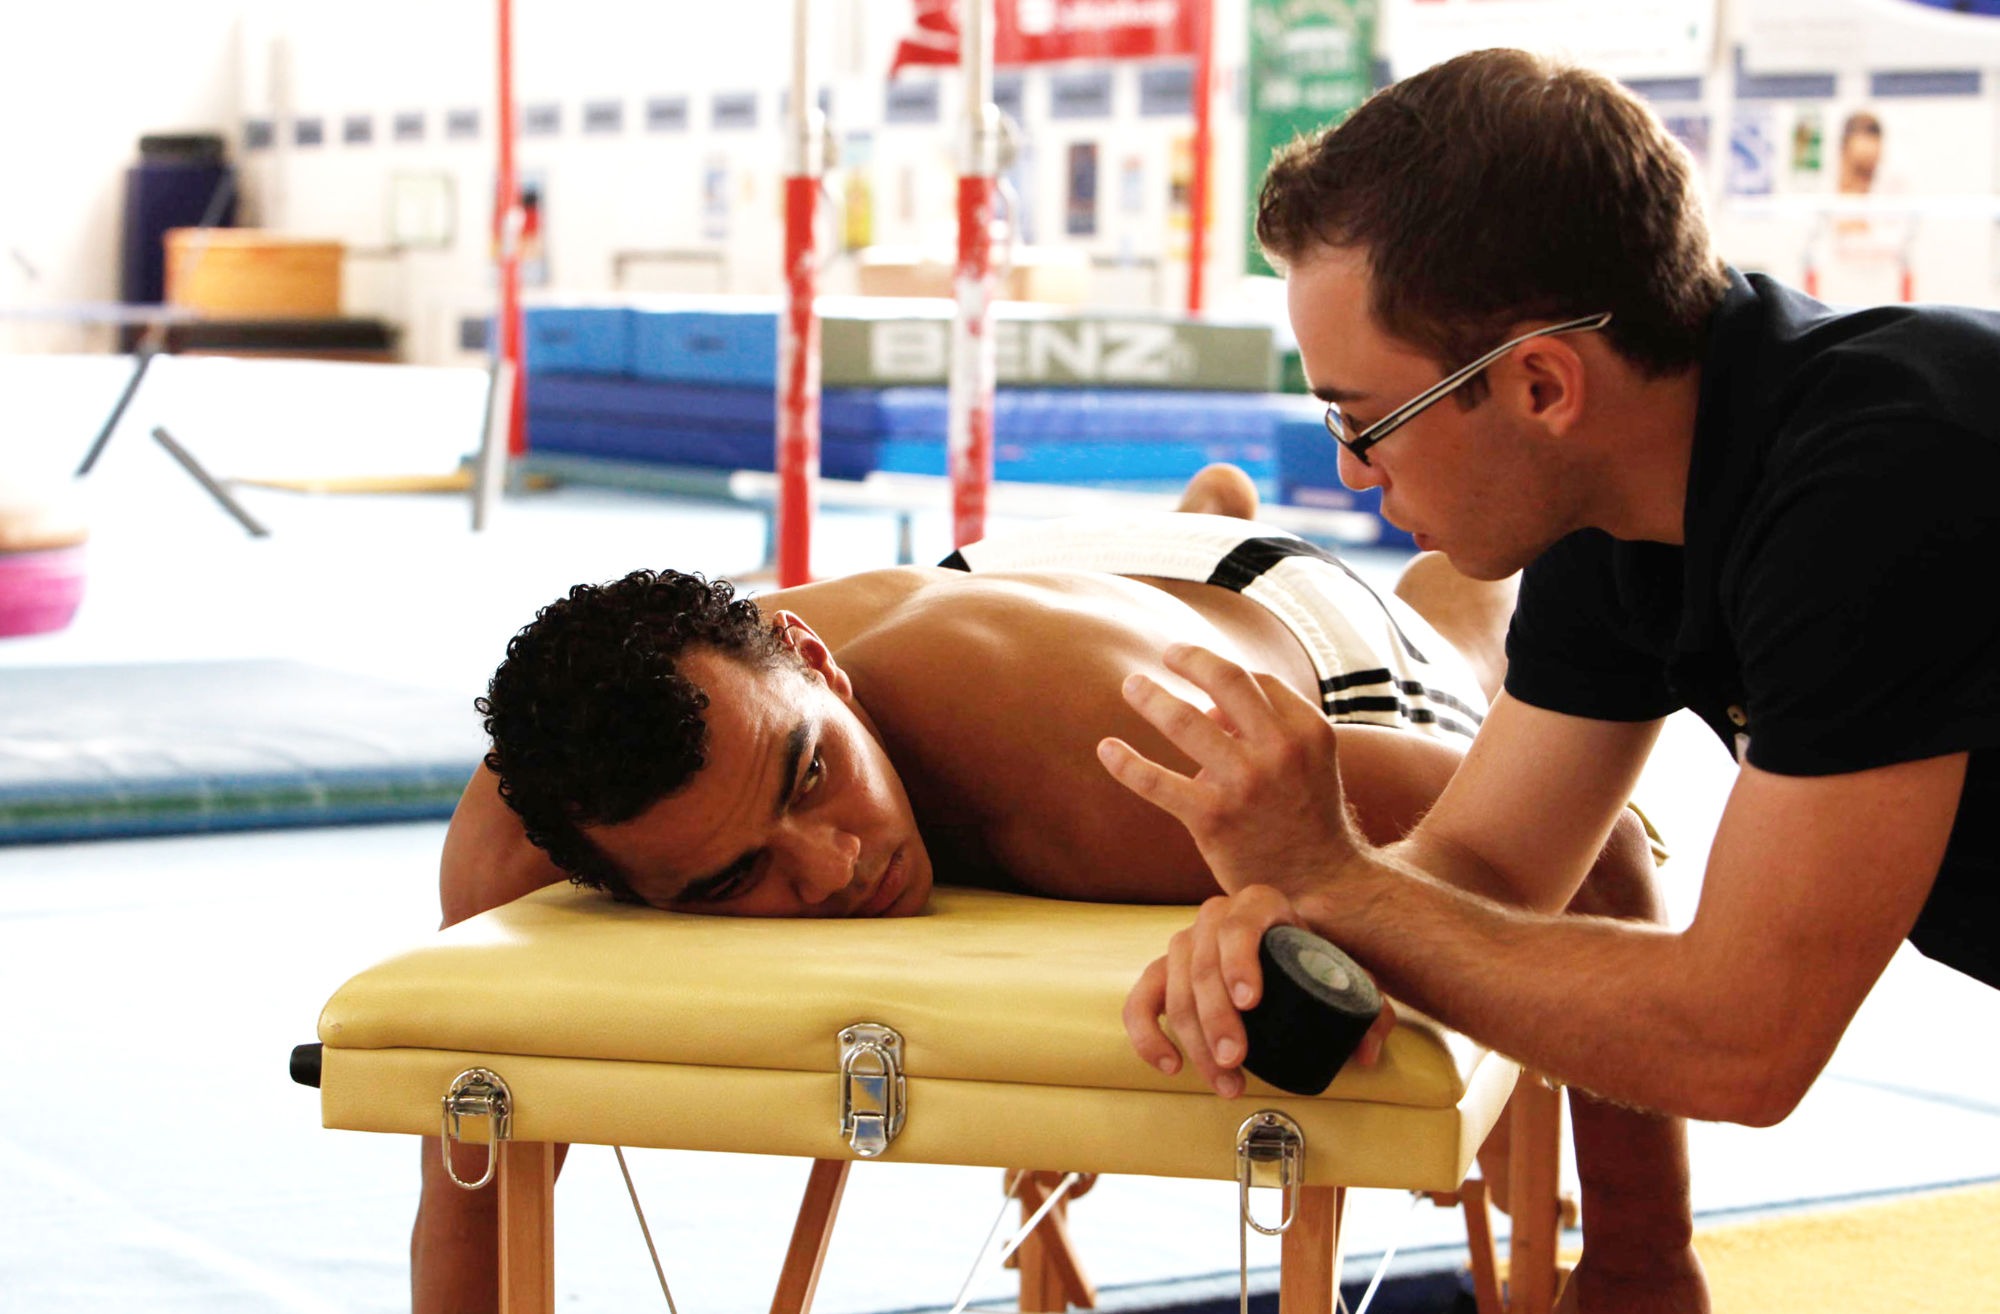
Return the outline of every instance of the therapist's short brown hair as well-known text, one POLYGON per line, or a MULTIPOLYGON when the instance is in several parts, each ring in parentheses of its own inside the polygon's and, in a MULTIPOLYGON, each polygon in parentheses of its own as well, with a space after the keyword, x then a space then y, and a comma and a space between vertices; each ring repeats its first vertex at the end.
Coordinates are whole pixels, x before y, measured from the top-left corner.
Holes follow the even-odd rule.
POLYGON ((1638 96, 1602 75, 1516 50, 1485 50, 1453 59, 1378 92, 1341 124, 1296 141, 1276 155, 1260 194, 1255 233, 1276 265, 1298 264, 1323 247, 1358 248, 1368 253, 1375 320, 1382 329, 1426 351, 1448 369, 1498 344, 1510 324, 1611 311, 1610 341, 1648 375, 1670 374, 1699 360, 1709 320, 1727 288, 1726 276, 1711 243, 1691 158, 1638 96))

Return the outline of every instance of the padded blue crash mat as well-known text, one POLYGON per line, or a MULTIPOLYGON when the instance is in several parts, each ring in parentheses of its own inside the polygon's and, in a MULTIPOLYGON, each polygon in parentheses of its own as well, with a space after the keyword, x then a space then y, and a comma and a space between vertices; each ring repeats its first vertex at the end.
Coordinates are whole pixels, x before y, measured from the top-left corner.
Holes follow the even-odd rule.
POLYGON ((448 817, 486 744, 470 695, 437 692, 291 662, 235 661, 0 670, 0 842, 50 841, 448 817))
MULTIPOLYGON (((1105 485, 1183 481, 1208 462, 1226 461, 1241 466, 1255 478, 1275 484, 1277 427, 1303 413, 1318 425, 1324 406, 1299 397, 1256 393, 1074 388, 1001 388, 994 398, 995 477, 1000 480, 1105 485)), ((776 402, 772 388, 545 374, 528 379, 529 448, 537 452, 645 463, 753 470, 774 468, 776 402)), ((944 387, 828 388, 821 395, 821 473, 828 478, 861 479, 874 470, 943 474, 948 395, 944 387)))

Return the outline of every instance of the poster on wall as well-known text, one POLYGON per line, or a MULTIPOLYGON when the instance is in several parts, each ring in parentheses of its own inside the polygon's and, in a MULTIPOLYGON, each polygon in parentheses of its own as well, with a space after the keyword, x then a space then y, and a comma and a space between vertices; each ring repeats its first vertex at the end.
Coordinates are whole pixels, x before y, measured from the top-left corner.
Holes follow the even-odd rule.
MULTIPOLYGON (((1338 122, 1363 101, 1372 89, 1377 0, 1250 0, 1247 68, 1247 193, 1253 210, 1273 153, 1301 135, 1338 122)), ((1256 242, 1253 225, 1246 226, 1248 273, 1273 273, 1256 242)))
MULTIPOLYGON (((547 178, 541 170, 521 170, 517 176, 517 193, 521 226, 519 237, 519 278, 522 286, 532 288, 548 286, 550 276, 546 235, 547 213, 547 178)), ((502 213, 496 208, 495 230, 492 236, 492 258, 497 264, 500 254, 501 236, 498 227, 502 213)), ((500 191, 497 176, 494 185, 495 195, 500 191)))
MULTIPOLYGON (((1848 94, 1836 98, 1739 104, 1732 126, 1727 210, 1736 216, 1765 222, 1761 263, 1829 302, 1860 305, 1911 299, 1985 300, 1992 229, 1990 198, 1995 183, 1996 129, 1991 103, 1975 96, 1883 96, 1848 94)), ((1868 79, 1847 79, 1849 93, 1869 92, 1868 79)))
POLYGON ((730 159, 725 153, 711 153, 704 162, 702 172, 702 202, 700 232, 705 242, 723 242, 729 238, 732 205, 730 191, 730 159))
POLYGON ((1395 77, 1401 78, 1468 51, 1500 46, 1530 49, 1563 56, 1616 77, 1634 79, 1682 78, 1702 75, 1712 62, 1717 0, 1444 0, 1385 0, 1385 53, 1395 77))
POLYGON ((1067 184, 1065 204, 1065 233, 1070 236, 1093 237, 1097 231, 1097 201, 1099 166, 1099 151, 1097 142, 1073 142, 1067 149, 1067 184))
POLYGON ((2000 0, 1751 0, 1741 5, 1740 26, 1744 65, 1756 71, 1774 73, 1856 68, 1900 70, 1989 68, 2000 64, 2000 0))
POLYGON ((1725 182, 1726 191, 1731 196, 1758 197, 1771 195, 1777 187, 1778 131, 1774 114, 1767 108, 1739 110, 1731 123, 1729 159, 1725 182))

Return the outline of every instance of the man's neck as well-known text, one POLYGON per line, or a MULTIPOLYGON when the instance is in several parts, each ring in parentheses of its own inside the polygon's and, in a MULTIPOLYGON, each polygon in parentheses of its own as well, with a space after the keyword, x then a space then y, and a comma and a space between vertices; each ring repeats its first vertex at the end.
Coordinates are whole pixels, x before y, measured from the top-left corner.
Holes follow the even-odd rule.
POLYGON ((1684 517, 1700 392, 1700 370, 1697 365, 1681 373, 1652 380, 1632 371, 1609 393, 1595 428, 1603 436, 1595 455, 1600 473, 1600 496, 1590 511, 1590 524, 1622 540, 1683 544, 1684 517))

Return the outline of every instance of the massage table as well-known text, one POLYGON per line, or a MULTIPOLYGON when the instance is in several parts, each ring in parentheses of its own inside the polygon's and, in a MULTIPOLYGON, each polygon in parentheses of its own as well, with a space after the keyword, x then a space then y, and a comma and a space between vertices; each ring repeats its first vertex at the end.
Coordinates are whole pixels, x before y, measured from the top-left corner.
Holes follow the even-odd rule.
MULTIPOLYGON (((1191 1070, 1167 1077, 1131 1054, 1119 1014, 1137 974, 1191 918, 1191 909, 1063 902, 976 890, 938 888, 925 915, 895 920, 756 920, 672 914, 562 885, 467 920, 356 975, 334 994, 320 1015, 317 1063, 325 1127, 481 1141, 500 1201, 502 1310, 526 1314, 553 1310, 553 1144, 580 1143, 801 1156, 815 1161, 772 1310, 801 1314, 809 1308, 848 1167, 855 1159, 1235 1180, 1284 1187, 1279 1306, 1285 1314, 1331 1314, 1340 1276, 1339 1222, 1347 1187, 1398 1188, 1466 1204, 1482 1311, 1541 1314, 1555 1298, 1557 1092, 1530 1080, 1538 1100, 1515 1100, 1513 1283, 1504 1301, 1494 1275, 1484 1193, 1467 1168, 1517 1086, 1517 1066, 1405 1011, 1374 1067, 1348 1067, 1321 1097, 1289 1096, 1252 1078, 1243 1098, 1219 1100, 1191 1070)), ((1060 1310, 1094 1301, 1055 1206, 1019 1252, 1023 1309, 1060 1310)), ((1023 1214, 1047 1200, 1054 1180, 1040 1170, 1019 1179, 1023 1214)))

